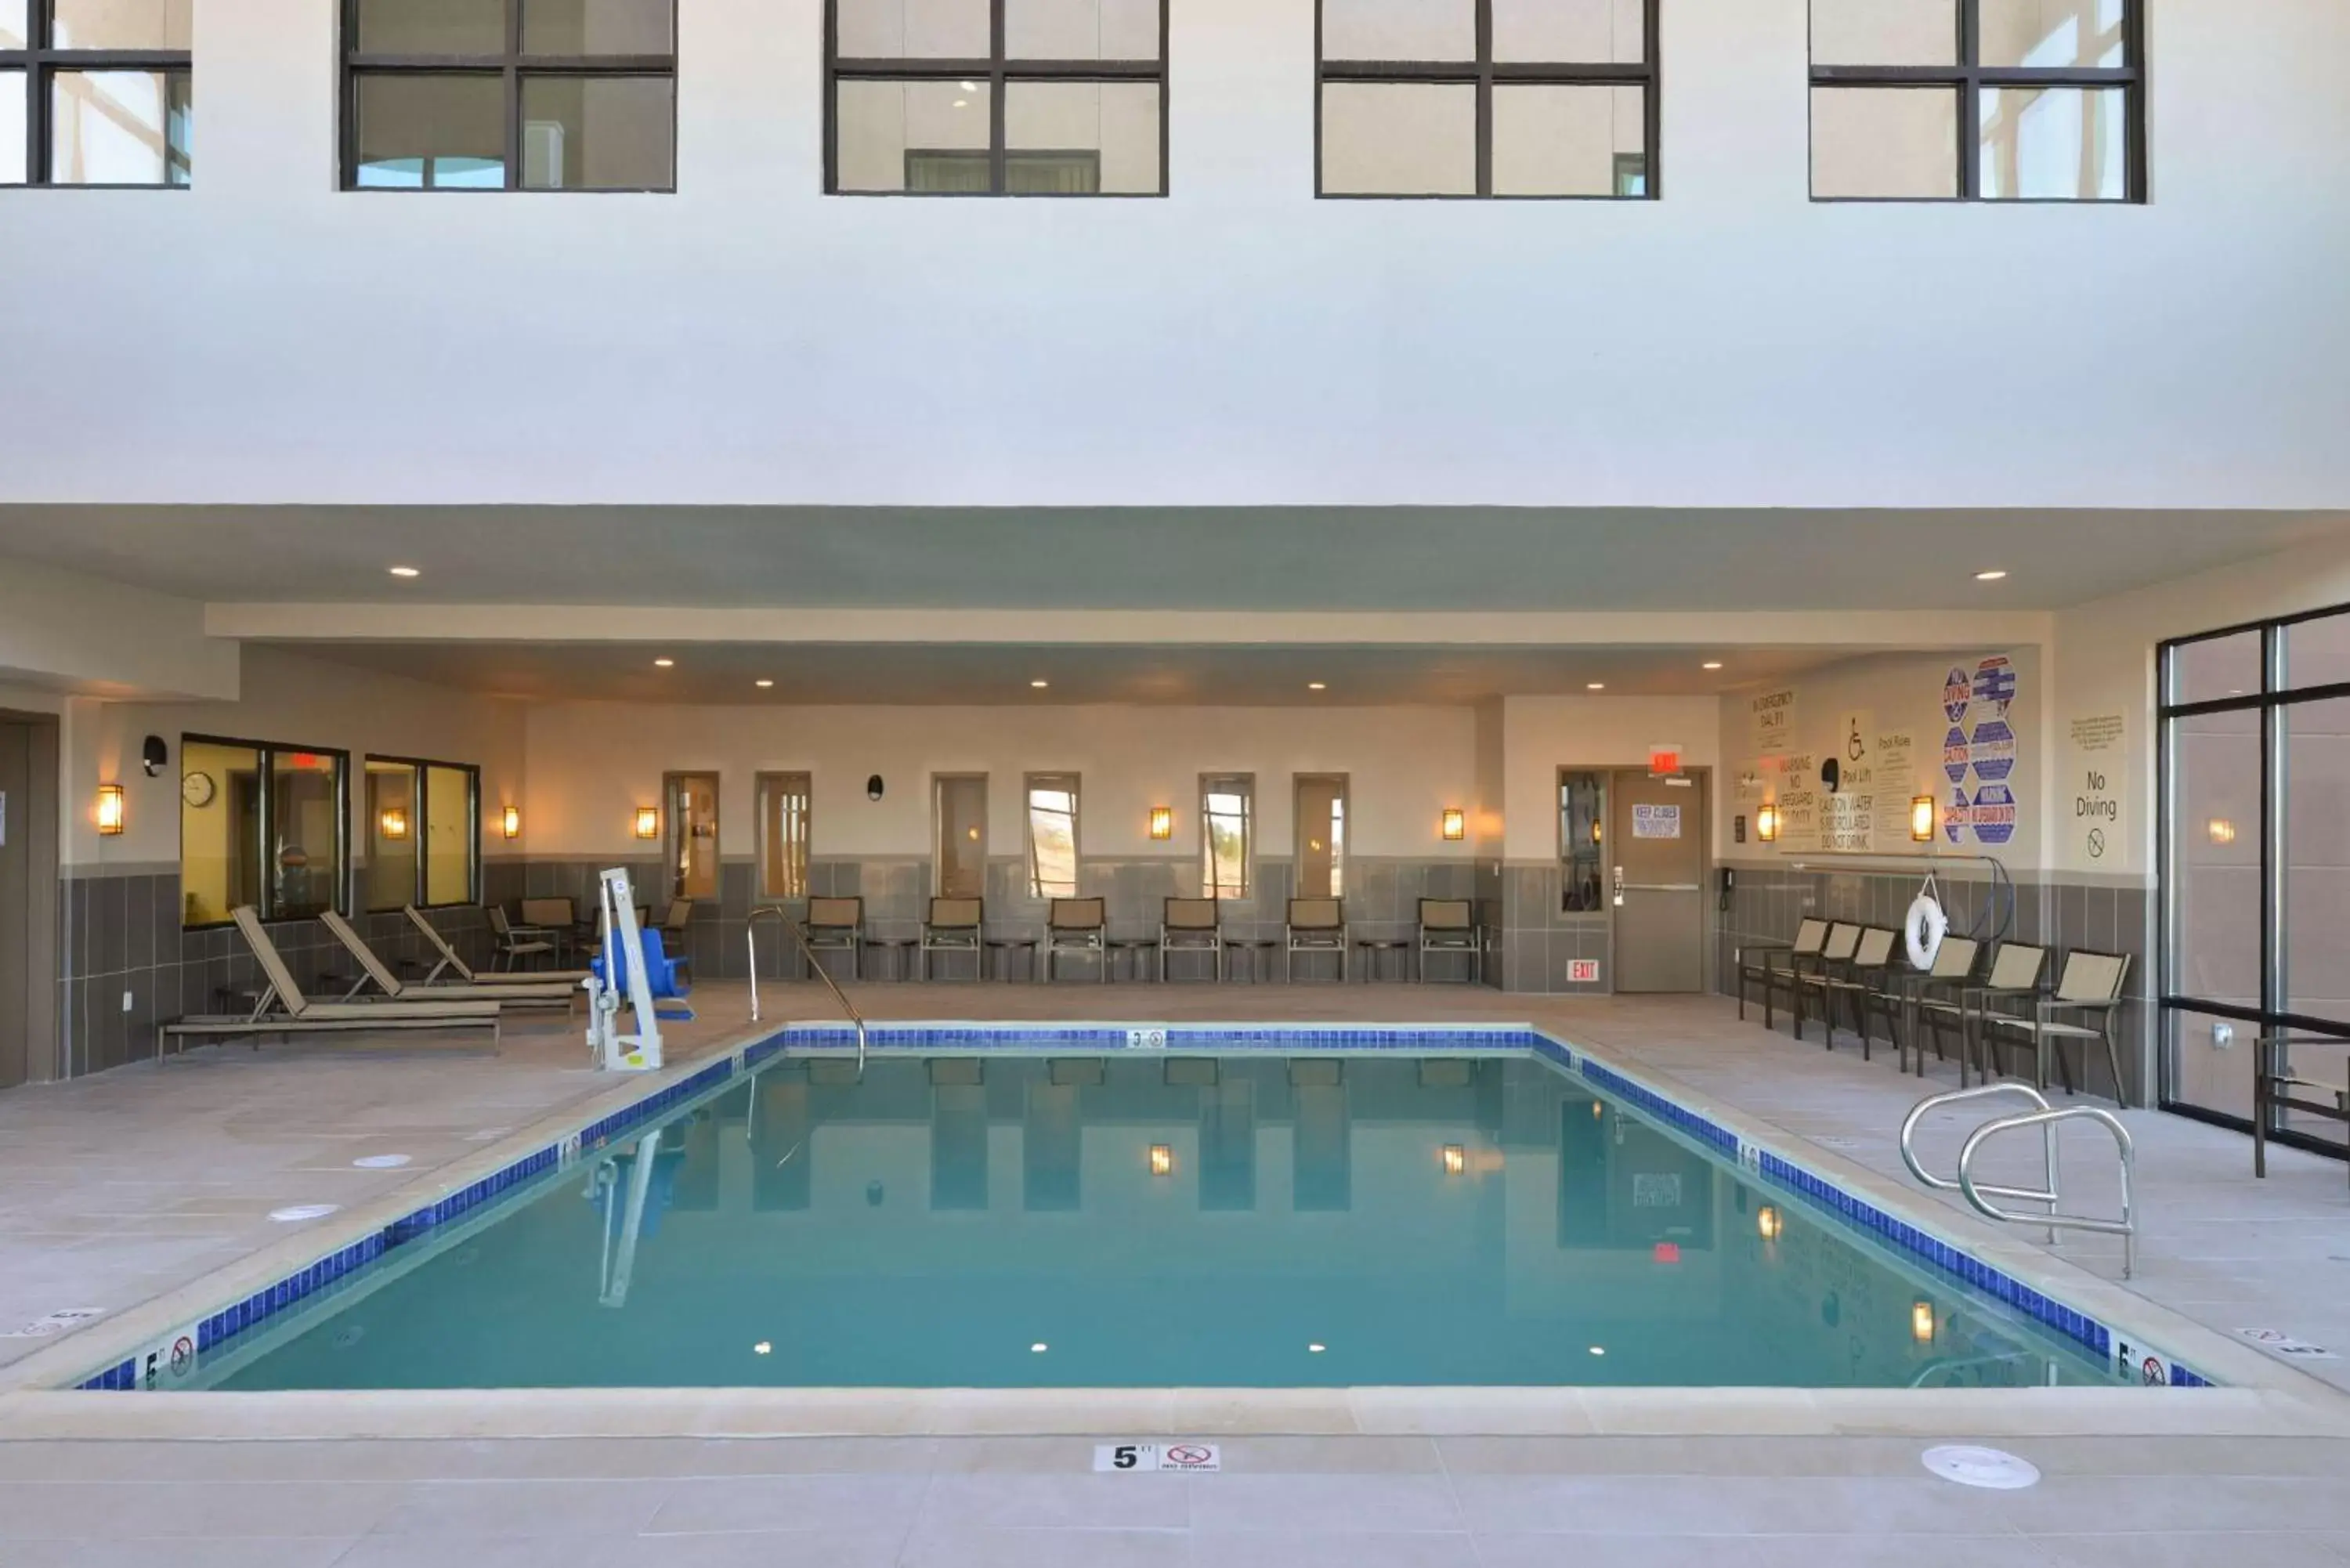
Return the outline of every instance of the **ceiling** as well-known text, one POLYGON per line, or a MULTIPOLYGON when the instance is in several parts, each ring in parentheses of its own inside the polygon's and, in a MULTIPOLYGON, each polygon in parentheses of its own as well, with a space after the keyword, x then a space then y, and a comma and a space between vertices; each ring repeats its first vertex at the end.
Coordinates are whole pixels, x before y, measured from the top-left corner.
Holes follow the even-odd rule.
POLYGON ((2350 513, 1841 511, 1429 508, 1045 509, 737 507, 299 507, 0 505, 0 558, 23 558, 213 603, 416 602, 631 606, 1292 610, 2056 608, 2350 529, 2350 513), (1986 567, 2012 574, 1995 586, 1973 580, 1986 567), (387 576, 393 564, 420 568, 412 582, 387 576))
POLYGON ((1585 694, 1595 680, 1610 695, 1711 695, 1869 650, 1859 649, 1742 648, 1726 650, 1582 647, 1562 649, 1344 647, 1122 647, 969 645, 694 644, 666 654, 644 643, 301 643, 276 644, 305 655, 492 695, 539 700, 717 704, 903 704, 962 706, 1104 704, 1243 706, 1460 704, 1495 695, 1585 694), (654 657, 673 657, 671 668, 655 668, 654 657))

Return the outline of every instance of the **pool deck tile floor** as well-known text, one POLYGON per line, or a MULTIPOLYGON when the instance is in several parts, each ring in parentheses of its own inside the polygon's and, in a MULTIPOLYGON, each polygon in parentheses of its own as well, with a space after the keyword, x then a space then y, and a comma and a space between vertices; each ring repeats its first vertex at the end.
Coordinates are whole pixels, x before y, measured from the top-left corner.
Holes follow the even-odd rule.
MULTIPOLYGON (((2350 1438, 2333 1435, 2007 1436, 1997 1440, 2042 1466, 2043 1483, 2015 1494, 1963 1490, 1924 1474, 1917 1438, 1841 1435, 1229 1438, 1220 1476, 1094 1476, 1083 1438, 463 1438, 133 1441, 40 1438, 0 1412, 0 1563, 10 1568, 344 1568, 726 1565, 1315 1568, 1516 1568, 1539 1564, 1967 1568, 2288 1564, 2350 1568, 2350 1438)), ((525 1126, 611 1092, 613 1081, 586 1070, 576 1023, 513 1029, 499 1057, 395 1043, 206 1048, 185 1060, 0 1094, 0 1334, 68 1305, 123 1311, 285 1239, 272 1208, 381 1199, 525 1126), (364 1172, 349 1160, 392 1151, 412 1157, 405 1168, 364 1172)), ((1877 1061, 1768 1034, 1716 998, 1547 1000, 1461 988, 860 985, 858 1004, 879 1019, 1533 1023, 1817 1143, 1823 1154, 1904 1182, 1894 1133, 1922 1085, 1877 1061)), ((2283 1150, 2256 1184, 2242 1137, 2176 1117, 2133 1111, 2144 1224, 2137 1292, 2219 1332, 2272 1327, 2345 1354, 2300 1369, 2350 1389, 2350 1199, 2340 1164, 2283 1150)), ((702 1021, 671 1035, 673 1063, 708 1054, 750 1033, 742 987, 708 984, 695 996, 702 1021)), ((2089 1210, 2111 1199, 2110 1162, 2087 1137, 2066 1141, 2068 1190, 2089 1210)), ((818 989, 764 986, 768 1020, 828 1016, 818 989)), ((2116 1243, 2076 1236, 2057 1250, 2110 1280, 2116 1243)), ((1961 1123, 1928 1126, 1928 1157, 1949 1160, 1961 1123)), ((0 1366, 57 1340, 0 1337, 0 1366)))

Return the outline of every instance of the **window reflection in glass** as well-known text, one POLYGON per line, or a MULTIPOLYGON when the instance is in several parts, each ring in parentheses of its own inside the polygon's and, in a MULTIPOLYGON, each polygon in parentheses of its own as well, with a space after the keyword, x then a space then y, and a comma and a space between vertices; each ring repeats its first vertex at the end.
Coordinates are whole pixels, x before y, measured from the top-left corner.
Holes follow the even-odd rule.
POLYGON ((181 874, 183 924, 192 927, 226 922, 236 907, 261 903, 262 754, 256 748, 192 740, 181 747, 181 874))
POLYGON ((1026 784, 1031 894, 1038 898, 1075 898, 1078 891, 1078 778, 1073 774, 1030 775, 1026 784))
POLYGON ((1295 853, 1295 896, 1301 898, 1344 897, 1347 846, 1347 779, 1337 775, 1300 775, 1296 781, 1295 853))
POLYGON ((2126 197, 2126 91, 2120 88, 2040 88, 1985 85, 1980 92, 1981 187, 1985 199, 2121 201, 2126 197))
POLYGON ((669 189, 674 182, 672 141, 674 79, 665 77, 533 75, 522 81, 522 185, 530 190, 653 191, 669 189))
POLYGON ((1206 776, 1201 783, 1202 896, 1235 899, 1249 897, 1253 839, 1253 777, 1229 774, 1206 776))
POLYGON ((396 910, 418 898, 417 877, 422 815, 414 765, 369 757, 363 765, 364 796, 361 832, 366 847, 365 866, 360 874, 365 892, 364 907, 370 911, 396 910))
POLYGON ((837 93, 837 186, 844 192, 914 192, 982 193, 990 190, 989 151, 991 141, 990 88, 985 82, 842 80, 837 93))
POLYGON ((338 906, 337 891, 341 877, 343 848, 339 758, 326 753, 280 751, 270 753, 268 874, 271 895, 265 913, 275 919, 314 916, 338 906))
POLYGON ((1602 824, 1605 820, 1604 782, 1598 774, 1584 772, 1563 772, 1560 776, 1560 854, 1563 909, 1569 912, 1596 911, 1606 907, 1602 892, 1602 824))
MULTIPOLYGON (((189 51, 192 47, 192 0, 52 0, 51 47, 60 50, 189 51)), ((0 34, 5 31, 6 21, 0 18, 0 34)))
POLYGON ((1835 87, 1812 90, 1812 195, 1824 199, 1951 199, 1959 194, 1959 91, 1951 87, 1850 88, 1835 87))
POLYGON ((1322 87, 1321 189, 1326 194, 1473 195, 1477 188, 1476 130, 1477 88, 1469 84, 1331 81, 1322 87))
POLYGON ((809 776, 806 773, 761 774, 756 779, 760 897, 768 899, 806 898, 808 893, 808 866, 811 836, 809 776))
POLYGON ((28 151, 26 140, 26 77, 24 71, 0 71, 0 185, 19 185, 27 182, 28 151))
POLYGON ((59 70, 51 77, 50 181, 62 185, 186 185, 192 179, 192 79, 187 72, 133 70, 59 70))
POLYGON ((469 768, 428 764, 423 769, 425 811, 423 842, 424 869, 423 901, 429 905, 453 905, 474 901, 479 838, 477 821, 477 774, 469 768))
POLYGON ((353 134, 356 139, 357 184, 364 188, 503 189, 505 181, 504 129, 501 109, 502 80, 494 74, 471 75, 367 74, 358 78, 353 134))

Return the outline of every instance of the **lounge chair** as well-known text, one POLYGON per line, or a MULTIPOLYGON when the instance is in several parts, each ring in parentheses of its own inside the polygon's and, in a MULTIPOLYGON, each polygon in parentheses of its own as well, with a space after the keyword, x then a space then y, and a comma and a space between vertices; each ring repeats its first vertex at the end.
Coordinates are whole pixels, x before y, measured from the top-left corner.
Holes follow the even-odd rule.
POLYGON ((492 1001, 312 1002, 302 992, 251 906, 232 910, 234 920, 268 981, 251 1012, 244 1015, 193 1015, 159 1024, 155 1055, 160 1063, 167 1038, 254 1036, 256 1050, 259 1035, 359 1031, 488 1030, 493 1052, 497 1050, 501 1009, 492 1001))
POLYGON ((1775 1028, 1775 1002, 1778 993, 1784 992, 1793 1004, 1798 974, 1817 960, 1828 932, 1828 921, 1814 918, 1802 919, 1793 943, 1748 943, 1742 947, 1738 970, 1738 1016, 1744 1020, 1750 981, 1760 985, 1765 1011, 1765 1028, 1775 1028))
POLYGON ((1432 954, 1459 954, 1466 958, 1462 981, 1474 984, 1482 979, 1482 935, 1475 921, 1472 900, 1421 898, 1418 902, 1417 979, 1426 982, 1428 958, 1432 954))
POLYGON ((920 973, 925 981, 931 978, 931 957, 933 952, 967 953, 973 959, 973 980, 983 979, 983 899, 965 897, 932 897, 920 939, 920 973))
POLYGON ((1295 957, 1300 953, 1336 953, 1338 980, 1342 984, 1347 979, 1349 941, 1342 901, 1335 898, 1290 898, 1285 925, 1286 935, 1284 967, 1284 981, 1293 978, 1295 957))
POLYGON ((359 990, 371 981, 391 1001, 411 1000, 487 1001, 496 1005, 511 1007, 546 1006, 569 1009, 574 1000, 585 993, 577 983, 556 981, 536 983, 504 982, 494 985, 452 983, 429 987, 407 985, 381 961, 339 913, 328 909, 320 915, 321 921, 359 964, 363 976, 342 1000, 358 1004, 359 990))
POLYGON ((402 911, 441 958, 419 984, 432 988, 445 971, 453 970, 462 982, 480 986, 535 985, 557 981, 577 985, 588 978, 588 971, 515 972, 500 971, 477 971, 471 968, 419 909, 410 904, 402 911))
POLYGON ((1098 979, 1106 983, 1108 978, 1108 951, 1107 940, 1105 900, 1099 898, 1055 898, 1049 904, 1044 961, 1045 981, 1055 979, 1055 961, 1063 953, 1091 955, 1097 962, 1098 979))
POLYGON ((1170 898, 1164 899, 1159 952, 1159 981, 1168 981, 1170 954, 1179 951, 1207 952, 1211 958, 1210 980, 1222 980, 1224 944, 1221 928, 1219 901, 1212 898, 1170 898))
POLYGON ((861 955, 865 942, 865 924, 862 897, 810 897, 804 928, 811 965, 819 961, 816 955, 827 950, 846 951, 850 961, 850 980, 861 979, 861 955))

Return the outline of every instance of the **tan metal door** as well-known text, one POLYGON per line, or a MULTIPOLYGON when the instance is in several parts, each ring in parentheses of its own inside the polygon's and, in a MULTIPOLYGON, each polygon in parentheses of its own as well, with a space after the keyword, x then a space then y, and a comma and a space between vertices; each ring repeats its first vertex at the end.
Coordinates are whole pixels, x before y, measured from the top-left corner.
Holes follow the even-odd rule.
POLYGON ((0 1088, 25 1083, 30 1075, 30 915, 32 905, 32 872, 31 731, 27 725, 0 722, 0 1088))
POLYGON ((1703 990, 1707 856, 1705 784, 1701 775, 1656 779, 1643 771, 1626 770, 1613 775, 1607 855, 1614 923, 1615 990, 1619 992, 1692 992, 1703 990))

